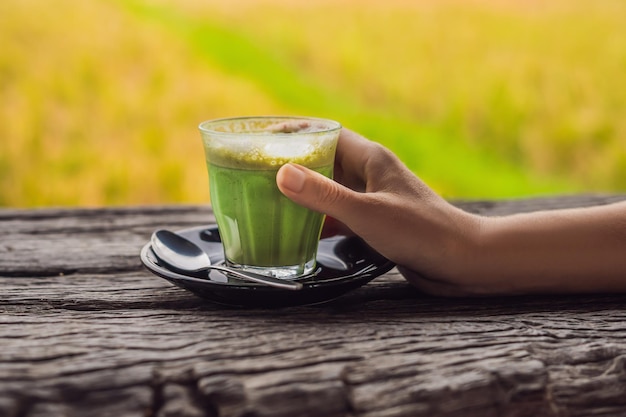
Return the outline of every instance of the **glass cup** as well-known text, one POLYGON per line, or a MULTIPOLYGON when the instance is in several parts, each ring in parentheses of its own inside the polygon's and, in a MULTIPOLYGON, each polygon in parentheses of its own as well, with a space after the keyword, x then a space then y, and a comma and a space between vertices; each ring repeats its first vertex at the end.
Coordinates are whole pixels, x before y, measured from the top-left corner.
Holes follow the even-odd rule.
POLYGON ((316 265, 316 254, 324 216, 294 203, 281 193, 276 184, 276 175, 279 168, 289 162, 301 164, 332 179, 335 153, 341 126, 338 122, 318 118, 283 116, 262 116, 221 119, 202 122, 199 126, 204 146, 209 178, 210 197, 224 249, 226 264, 232 267, 284 279, 293 279, 312 273, 316 265))

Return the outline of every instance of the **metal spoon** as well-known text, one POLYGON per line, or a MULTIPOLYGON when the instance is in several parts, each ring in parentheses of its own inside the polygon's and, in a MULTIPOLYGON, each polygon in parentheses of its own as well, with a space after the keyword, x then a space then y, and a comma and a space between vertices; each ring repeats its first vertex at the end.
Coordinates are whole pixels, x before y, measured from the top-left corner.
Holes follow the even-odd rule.
POLYGON ((197 273, 214 269, 243 280, 256 282, 279 288, 293 290, 300 290, 304 286, 298 282, 279 279, 246 271, 238 271, 225 266, 212 265, 209 256, 199 246, 187 239, 173 232, 162 229, 156 231, 152 234, 151 241, 152 248, 157 257, 162 261, 172 267, 184 273, 197 273))

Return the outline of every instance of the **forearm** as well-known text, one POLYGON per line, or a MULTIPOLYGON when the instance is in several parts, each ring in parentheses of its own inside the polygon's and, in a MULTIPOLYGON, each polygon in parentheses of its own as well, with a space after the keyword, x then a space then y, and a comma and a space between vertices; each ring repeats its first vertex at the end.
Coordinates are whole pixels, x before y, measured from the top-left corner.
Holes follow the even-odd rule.
POLYGON ((496 218, 483 218, 480 235, 469 257, 470 281, 478 285, 473 289, 477 292, 524 293, 577 293, 626 291, 626 202, 590 208, 539 212, 496 218))

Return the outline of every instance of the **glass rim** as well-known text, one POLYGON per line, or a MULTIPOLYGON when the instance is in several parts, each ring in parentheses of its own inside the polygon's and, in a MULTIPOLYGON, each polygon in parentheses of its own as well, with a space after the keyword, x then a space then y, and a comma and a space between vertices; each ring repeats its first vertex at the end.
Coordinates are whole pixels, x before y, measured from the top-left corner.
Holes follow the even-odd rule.
POLYGON ((327 133, 331 133, 341 129, 342 125, 335 120, 309 116, 271 115, 263 116, 246 116, 228 117, 206 120, 200 123, 198 127, 201 132, 213 135, 228 136, 237 136, 241 135, 252 136, 264 136, 275 135, 276 133, 269 131, 233 132, 227 132, 213 129, 211 126, 232 122, 251 120, 264 120, 291 121, 307 121, 320 122, 325 124, 324 128, 317 130, 302 132, 282 132, 281 135, 292 135, 296 136, 309 135, 317 135, 327 133))

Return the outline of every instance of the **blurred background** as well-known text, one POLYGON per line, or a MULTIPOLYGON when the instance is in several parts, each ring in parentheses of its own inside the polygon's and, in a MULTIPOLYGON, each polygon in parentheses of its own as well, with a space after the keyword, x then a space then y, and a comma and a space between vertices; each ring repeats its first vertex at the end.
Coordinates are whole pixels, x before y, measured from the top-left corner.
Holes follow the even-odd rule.
POLYGON ((1 0, 0 5, 0 207, 135 205, 175 203, 209 203, 208 182, 197 124, 203 120, 228 116, 274 114, 297 114, 331 118, 391 148, 420 177, 447 198, 504 198, 582 192, 626 192, 626 3, 622 0, 324 0, 307 2, 299 0, 1 0))

